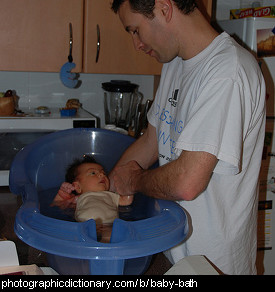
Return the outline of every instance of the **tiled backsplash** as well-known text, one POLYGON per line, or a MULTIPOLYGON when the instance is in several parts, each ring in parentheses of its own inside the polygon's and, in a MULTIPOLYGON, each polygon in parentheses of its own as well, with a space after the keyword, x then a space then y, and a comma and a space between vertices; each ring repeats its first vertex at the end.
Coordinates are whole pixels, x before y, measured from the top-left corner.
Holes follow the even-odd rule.
POLYGON ((149 99, 153 99, 154 81, 154 77, 147 75, 125 75, 91 74, 80 74, 79 80, 83 81, 80 87, 76 89, 71 89, 64 86, 61 82, 59 77, 59 73, 22 72, 12 72, 0 71, 0 91, 5 91, 9 89, 16 90, 17 95, 20 97, 19 102, 19 107, 28 107, 33 108, 38 106, 59 107, 64 107, 68 99, 73 98, 78 98, 83 105, 83 107, 101 119, 104 117, 103 102, 104 91, 101 87, 101 83, 110 81, 111 80, 128 80, 139 85, 139 90, 144 96, 144 100, 149 99))

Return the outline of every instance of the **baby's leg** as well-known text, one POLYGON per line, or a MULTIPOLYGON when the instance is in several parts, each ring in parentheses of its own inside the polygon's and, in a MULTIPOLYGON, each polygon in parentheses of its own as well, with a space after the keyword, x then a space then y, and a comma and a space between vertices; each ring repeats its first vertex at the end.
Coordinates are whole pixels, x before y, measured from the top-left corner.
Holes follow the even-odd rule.
POLYGON ((109 243, 110 241, 112 230, 113 224, 97 224, 96 226, 97 236, 97 240, 100 242, 105 243, 109 243))

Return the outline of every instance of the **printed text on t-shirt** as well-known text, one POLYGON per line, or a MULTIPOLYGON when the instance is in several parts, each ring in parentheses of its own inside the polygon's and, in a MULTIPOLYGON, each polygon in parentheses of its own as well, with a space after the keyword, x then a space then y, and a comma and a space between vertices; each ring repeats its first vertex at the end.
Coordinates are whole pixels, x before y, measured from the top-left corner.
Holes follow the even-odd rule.
POLYGON ((178 120, 171 115, 169 111, 164 108, 160 111, 160 107, 161 106, 157 105, 157 109, 158 109, 156 114, 162 122, 164 122, 169 125, 170 125, 170 130, 172 130, 176 133, 180 134, 182 132, 183 128, 183 122, 182 120, 178 120))
POLYGON ((161 157, 165 155, 160 156, 160 158, 167 160, 171 160, 175 155, 175 146, 176 142, 170 134, 173 132, 178 136, 183 130, 183 121, 179 120, 174 117, 173 116, 170 111, 164 108, 161 111, 159 105, 157 105, 157 110, 156 114, 161 122, 166 124, 169 125, 169 128, 165 127, 160 127, 160 129, 158 135, 158 140, 160 144, 165 145, 169 143, 170 143, 170 153, 171 157, 170 158, 166 157, 167 158, 161 157))

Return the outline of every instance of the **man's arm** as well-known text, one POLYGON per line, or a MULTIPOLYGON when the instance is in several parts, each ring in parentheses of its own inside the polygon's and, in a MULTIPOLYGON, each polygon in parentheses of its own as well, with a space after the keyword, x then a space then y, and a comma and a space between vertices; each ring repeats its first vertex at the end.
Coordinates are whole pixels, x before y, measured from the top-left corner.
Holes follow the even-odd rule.
POLYGON ((148 124, 148 127, 144 134, 131 145, 123 154, 116 166, 119 165, 124 164, 132 160, 133 160, 137 161, 142 168, 146 169, 150 167, 153 163, 157 161, 158 157, 158 147, 156 133, 156 129, 150 124, 148 124))
POLYGON ((117 167, 127 164, 130 161, 135 160, 143 169, 147 169, 157 161, 158 157, 158 147, 157 143, 156 130, 153 126, 149 124, 147 129, 144 134, 131 145, 123 154, 109 175, 110 180, 111 184, 110 190, 113 191, 115 190, 113 183, 113 175, 117 167))
POLYGON ((206 152, 197 152, 183 151, 178 159, 156 169, 150 170, 145 170, 135 161, 129 161, 126 165, 122 165, 115 169, 113 176, 114 183, 117 192, 124 195, 128 195, 140 192, 152 197, 162 199, 179 201, 180 200, 194 200, 207 186, 212 174, 218 160, 215 156, 206 152))

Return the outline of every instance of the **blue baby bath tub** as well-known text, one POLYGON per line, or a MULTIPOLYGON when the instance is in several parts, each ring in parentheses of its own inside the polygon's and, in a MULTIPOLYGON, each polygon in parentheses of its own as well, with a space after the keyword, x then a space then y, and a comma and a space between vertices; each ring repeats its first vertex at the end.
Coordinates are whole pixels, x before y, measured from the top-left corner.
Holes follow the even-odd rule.
POLYGON ((114 221, 110 243, 102 243, 97 241, 95 221, 91 220, 82 223, 74 222, 70 214, 64 214, 49 206, 59 187, 64 180, 66 168, 76 158, 81 157, 85 154, 91 154, 104 166, 106 170, 110 171, 123 152, 135 139, 115 132, 99 129, 71 129, 53 133, 45 136, 27 146, 16 155, 10 170, 10 189, 14 194, 21 195, 23 203, 16 215, 15 224, 15 232, 20 239, 31 246, 47 253, 49 265, 60 274, 82 274, 103 275, 142 274, 149 265, 152 255, 171 248, 184 240, 188 231, 187 217, 184 211, 174 202, 153 199, 140 194, 136 194, 129 217, 121 218, 114 221))

